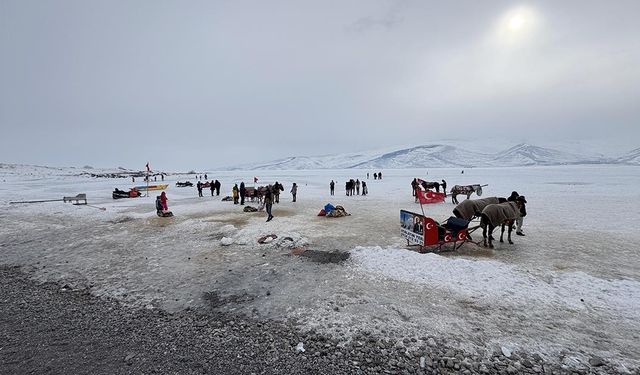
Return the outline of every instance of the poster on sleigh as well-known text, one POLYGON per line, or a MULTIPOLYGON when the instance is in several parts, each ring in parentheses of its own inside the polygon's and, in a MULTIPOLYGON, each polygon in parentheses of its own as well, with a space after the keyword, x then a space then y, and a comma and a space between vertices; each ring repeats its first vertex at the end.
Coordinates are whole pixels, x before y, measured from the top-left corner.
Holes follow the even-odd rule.
POLYGON ((400 210, 401 237, 407 240, 409 244, 424 245, 425 242, 424 237, 424 227, 425 217, 419 214, 403 210, 400 210))

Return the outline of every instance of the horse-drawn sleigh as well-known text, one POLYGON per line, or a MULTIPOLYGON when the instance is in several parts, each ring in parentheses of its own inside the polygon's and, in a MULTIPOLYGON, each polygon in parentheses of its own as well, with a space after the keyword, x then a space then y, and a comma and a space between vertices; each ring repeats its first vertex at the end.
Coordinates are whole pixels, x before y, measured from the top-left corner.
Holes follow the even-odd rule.
POLYGON ((520 197, 513 201, 508 201, 504 198, 491 197, 477 200, 466 200, 454 208, 453 212, 455 216, 450 217, 440 223, 431 217, 403 210, 400 213, 402 237, 407 240, 407 245, 418 246, 420 252, 432 251, 439 252, 447 250, 457 250, 465 243, 469 242, 478 245, 482 242, 485 247, 493 248, 493 239, 492 234, 495 228, 501 226, 500 242, 503 242, 505 228, 508 228, 508 242, 512 245, 511 235, 514 221, 527 214, 525 206, 526 201, 524 197, 520 197), (471 234, 479 228, 483 228, 483 239, 477 242, 472 240, 471 234))

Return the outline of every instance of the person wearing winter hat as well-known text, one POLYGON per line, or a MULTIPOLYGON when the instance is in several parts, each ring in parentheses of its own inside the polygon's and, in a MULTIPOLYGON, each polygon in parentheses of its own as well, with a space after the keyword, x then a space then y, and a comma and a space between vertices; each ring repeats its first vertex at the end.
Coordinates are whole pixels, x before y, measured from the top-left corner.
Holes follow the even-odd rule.
POLYGON ((521 216, 517 219, 516 220, 516 235, 522 236, 526 236, 525 235, 522 231, 523 219, 525 215, 526 217, 526 208, 525 204, 527 203, 525 196, 519 196, 516 198, 516 202, 521 202, 522 206, 520 210, 521 212, 521 216))

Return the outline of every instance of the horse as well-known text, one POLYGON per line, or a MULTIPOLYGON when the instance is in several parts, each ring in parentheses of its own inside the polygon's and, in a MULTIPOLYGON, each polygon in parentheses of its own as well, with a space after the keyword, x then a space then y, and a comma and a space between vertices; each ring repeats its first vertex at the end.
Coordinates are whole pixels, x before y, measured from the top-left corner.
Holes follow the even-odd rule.
POLYGON ((481 199, 468 199, 458 204, 453 210, 454 216, 463 219, 470 221, 477 217, 480 217, 483 210, 487 205, 493 204, 497 204, 507 202, 507 198, 497 197, 489 197, 481 199))
MULTIPOLYGON (((455 217, 469 221, 469 222, 476 218, 481 216, 481 213, 486 206, 492 204, 497 204, 507 202, 507 199, 502 197, 488 197, 481 199, 469 199, 465 200, 457 205, 452 211, 455 217)), ((471 236, 469 231, 467 231, 467 238, 471 240, 471 236)))
POLYGON ((437 193, 440 189, 440 183, 436 182, 431 182, 423 181, 422 180, 421 185, 425 191, 428 190, 435 188, 437 193))
POLYGON ((485 247, 494 248, 492 241, 493 239, 492 234, 494 229, 499 225, 501 225, 501 230, 500 243, 504 242, 503 237, 505 229, 505 225, 508 225, 508 240, 509 244, 513 244, 511 239, 512 227, 515 220, 521 217, 525 204, 520 200, 496 204, 489 204, 482 210, 480 224, 483 229, 483 244, 485 247), (490 235, 487 236, 487 230, 490 235), (487 243, 487 239, 488 237, 488 246, 487 243))
POLYGON ((452 187, 451 191, 452 203, 457 204, 459 203, 457 199, 457 195, 462 194, 466 194, 468 200, 474 192, 479 196, 483 195, 482 194, 482 186, 478 184, 472 185, 465 185, 467 186, 460 185, 456 185, 452 187))

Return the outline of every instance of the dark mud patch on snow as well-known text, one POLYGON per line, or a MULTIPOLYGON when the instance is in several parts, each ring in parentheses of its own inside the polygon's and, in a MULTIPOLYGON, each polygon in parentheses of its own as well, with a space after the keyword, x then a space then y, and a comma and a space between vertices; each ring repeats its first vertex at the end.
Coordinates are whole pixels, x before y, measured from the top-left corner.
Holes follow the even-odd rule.
POLYGON ((133 217, 129 216, 122 216, 124 217, 119 217, 112 220, 107 221, 112 224, 121 224, 130 222, 135 220, 133 217))
POLYGON ((338 264, 345 261, 350 257, 350 253, 346 252, 328 252, 313 250, 306 250, 300 254, 301 257, 305 257, 314 262, 325 264, 331 263, 338 264))
POLYGON ((213 291, 209 292, 205 292, 203 295, 203 298, 207 303, 208 306, 212 308, 219 308, 229 304, 240 304, 250 302, 254 300, 255 296, 250 295, 246 292, 238 295, 222 295, 217 291, 213 291))
POLYGON ((237 228, 245 227, 249 220, 249 216, 238 216, 226 217, 222 218, 219 216, 211 216, 204 220, 204 221, 208 223, 214 223, 218 224, 223 225, 231 224, 237 228))

